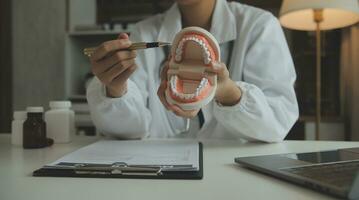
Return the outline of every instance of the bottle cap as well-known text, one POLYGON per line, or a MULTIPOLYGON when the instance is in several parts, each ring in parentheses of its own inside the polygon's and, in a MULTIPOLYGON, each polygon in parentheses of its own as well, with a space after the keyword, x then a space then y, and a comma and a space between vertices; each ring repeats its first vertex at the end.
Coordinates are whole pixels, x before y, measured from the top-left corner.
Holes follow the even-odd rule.
POLYGON ((50 101, 49 105, 51 109, 52 108, 70 108, 71 106, 71 102, 69 101, 50 101))
POLYGON ((27 112, 30 113, 43 113, 44 111, 43 107, 27 107, 27 112))
POLYGON ((15 120, 25 120, 27 117, 27 112, 25 111, 14 111, 13 116, 15 120))

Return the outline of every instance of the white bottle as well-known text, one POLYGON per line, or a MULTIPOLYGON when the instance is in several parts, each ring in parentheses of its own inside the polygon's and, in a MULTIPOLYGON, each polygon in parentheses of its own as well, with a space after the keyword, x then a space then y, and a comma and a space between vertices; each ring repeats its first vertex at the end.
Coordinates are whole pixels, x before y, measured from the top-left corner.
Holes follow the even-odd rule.
POLYGON ((74 125, 74 115, 75 117, 74 111, 71 110, 71 102, 69 101, 51 101, 49 104, 51 110, 47 111, 45 114, 45 121, 47 125, 47 137, 53 139, 55 143, 67 143, 71 141, 71 135, 73 135, 75 130, 74 125))
POLYGON ((25 111, 14 111, 13 118, 14 116, 14 120, 12 121, 12 125, 11 142, 13 145, 22 146, 23 142, 23 124, 27 117, 27 112, 25 111))

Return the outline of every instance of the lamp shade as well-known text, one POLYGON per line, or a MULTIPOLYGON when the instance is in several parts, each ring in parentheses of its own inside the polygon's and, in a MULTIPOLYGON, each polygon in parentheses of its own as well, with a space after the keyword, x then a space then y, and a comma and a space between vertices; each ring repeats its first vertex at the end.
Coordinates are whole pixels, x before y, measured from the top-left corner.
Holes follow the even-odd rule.
POLYGON ((323 20, 320 25, 321 30, 326 30, 340 28, 354 24, 359 21, 359 9, 358 0, 284 0, 280 12, 280 21, 283 26, 291 29, 313 31, 311 30, 316 30, 316 24, 314 20, 314 14, 313 10, 323 10, 323 20))

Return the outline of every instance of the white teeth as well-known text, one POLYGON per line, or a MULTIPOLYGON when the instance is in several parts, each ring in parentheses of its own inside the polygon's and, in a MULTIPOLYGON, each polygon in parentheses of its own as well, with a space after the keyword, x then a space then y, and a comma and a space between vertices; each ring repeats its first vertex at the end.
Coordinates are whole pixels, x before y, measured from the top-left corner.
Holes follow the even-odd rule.
POLYGON ((187 100, 192 99, 198 96, 199 96, 203 89, 207 86, 208 82, 208 79, 204 78, 202 78, 195 92, 191 94, 186 94, 178 91, 176 86, 177 84, 178 79, 177 75, 175 75, 170 78, 170 88, 175 96, 179 97, 182 99, 187 100))
POLYGON ((203 59, 205 64, 209 64, 211 60, 210 56, 206 54, 203 54, 203 59))
POLYGON ((200 83, 196 90, 196 94, 198 94, 196 96, 200 95, 199 94, 208 83, 208 79, 204 78, 202 78, 200 83))
POLYGON ((180 93, 180 95, 179 96, 184 99, 188 99, 186 100, 191 99, 194 97, 194 94, 186 94, 180 93))
POLYGON ((177 76, 172 76, 170 80, 170 85, 172 92, 173 90, 175 94, 177 93, 174 91, 178 91, 176 89, 177 76))
POLYGON ((205 64, 209 64, 211 62, 211 58, 209 50, 205 42, 202 40, 196 37, 185 37, 180 41, 176 50, 175 61, 179 62, 182 60, 183 48, 185 42, 190 40, 193 41, 194 41, 199 44, 202 49, 203 53, 203 60, 205 64))

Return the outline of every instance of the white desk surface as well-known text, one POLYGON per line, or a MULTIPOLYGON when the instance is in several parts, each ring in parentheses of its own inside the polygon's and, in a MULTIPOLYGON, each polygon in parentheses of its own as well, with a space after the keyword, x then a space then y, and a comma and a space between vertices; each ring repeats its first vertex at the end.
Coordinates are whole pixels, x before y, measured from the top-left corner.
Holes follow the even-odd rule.
POLYGON ((0 134, 0 200, 19 200, 24 199, 28 200, 55 199, 67 200, 72 199, 133 199, 137 200, 146 199, 168 199, 172 200, 199 199, 293 199, 308 200, 331 199, 331 197, 267 176, 242 168, 233 163, 234 157, 296 152, 306 152, 359 146, 359 142, 287 141, 275 144, 251 143, 242 143, 238 141, 204 141, 204 175, 203 180, 159 180, 125 179, 73 178, 31 177, 32 171, 69 153, 99 139, 95 137, 76 137, 73 142, 68 144, 57 144, 49 148, 33 150, 27 150, 10 145, 10 134, 0 134))

